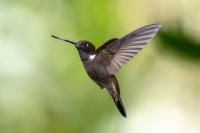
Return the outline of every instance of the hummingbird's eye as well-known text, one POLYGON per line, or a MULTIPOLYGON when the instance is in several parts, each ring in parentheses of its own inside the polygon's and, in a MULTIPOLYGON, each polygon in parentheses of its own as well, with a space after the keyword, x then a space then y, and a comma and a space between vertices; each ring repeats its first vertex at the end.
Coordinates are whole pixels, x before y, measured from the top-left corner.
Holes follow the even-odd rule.
POLYGON ((89 44, 85 43, 84 42, 83 47, 88 47, 88 45, 89 44))

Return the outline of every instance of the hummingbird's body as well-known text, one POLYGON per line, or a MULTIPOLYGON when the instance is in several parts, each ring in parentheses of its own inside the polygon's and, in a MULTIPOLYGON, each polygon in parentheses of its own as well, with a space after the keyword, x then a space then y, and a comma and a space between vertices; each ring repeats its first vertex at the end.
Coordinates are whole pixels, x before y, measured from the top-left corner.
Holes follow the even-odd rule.
POLYGON ((79 53, 81 60, 86 71, 90 78, 102 88, 106 88, 116 105, 122 115, 126 117, 126 112, 124 106, 120 97, 120 89, 115 73, 120 69, 122 65, 129 61, 135 55, 148 43, 150 39, 154 37, 160 27, 161 26, 157 24, 153 24, 141 28, 128 34, 120 39, 112 39, 103 44, 102 46, 96 49, 94 45, 91 42, 82 40, 78 42, 74 42, 56 37, 57 36, 51 36, 53 37, 64 41, 69 42, 75 45, 79 53))

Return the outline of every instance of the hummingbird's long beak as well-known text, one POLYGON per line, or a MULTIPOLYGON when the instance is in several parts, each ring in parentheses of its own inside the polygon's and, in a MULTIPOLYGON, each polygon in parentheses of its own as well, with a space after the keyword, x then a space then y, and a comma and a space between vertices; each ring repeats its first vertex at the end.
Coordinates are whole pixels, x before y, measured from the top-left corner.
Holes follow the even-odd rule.
POLYGON ((51 34, 52 37, 63 41, 68 42, 72 44, 76 45, 76 43, 72 41, 65 39, 52 35, 51 34))

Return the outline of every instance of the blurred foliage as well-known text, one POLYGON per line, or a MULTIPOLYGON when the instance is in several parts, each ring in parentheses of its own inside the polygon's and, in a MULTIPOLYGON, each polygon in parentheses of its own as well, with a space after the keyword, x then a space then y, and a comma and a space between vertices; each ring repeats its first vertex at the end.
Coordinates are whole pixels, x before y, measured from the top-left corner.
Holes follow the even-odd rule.
POLYGON ((43 0, 0 0, 0 7, 0 54, 0 133, 113 133, 158 133, 162 132, 167 133, 199 133, 200 90, 199 65, 200 52, 199 35, 200 31, 198 10, 200 2, 199 0, 190 1, 176 0, 161 1, 155 0, 145 0, 141 1, 137 0, 82 0, 55 0, 51 1, 43 0), (122 96, 129 117, 125 119, 120 115, 106 90, 102 90, 92 81, 88 77, 82 65, 77 52, 74 47, 66 43, 55 40, 49 36, 52 34, 58 35, 76 41, 84 39, 93 42, 97 47, 107 40, 113 37, 120 37, 140 27, 152 23, 159 23, 163 25, 162 29, 144 50, 122 68, 117 75, 121 88, 122 96))
POLYGON ((195 40, 195 38, 190 35, 187 35, 180 26, 181 25, 175 24, 177 28, 168 28, 167 31, 162 30, 159 32, 159 36, 161 41, 161 43, 159 43, 164 45, 158 45, 160 49, 160 51, 168 53, 170 49, 171 50, 175 52, 173 53, 179 53, 179 55, 182 55, 184 59, 189 58, 191 60, 193 60, 200 61, 200 42, 197 42, 200 40, 195 40), (165 49, 168 48, 168 50, 165 49))

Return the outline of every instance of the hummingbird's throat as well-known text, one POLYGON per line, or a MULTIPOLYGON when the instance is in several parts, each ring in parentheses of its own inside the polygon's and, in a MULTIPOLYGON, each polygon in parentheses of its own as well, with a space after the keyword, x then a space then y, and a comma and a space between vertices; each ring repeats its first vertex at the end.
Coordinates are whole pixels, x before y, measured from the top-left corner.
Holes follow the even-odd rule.
POLYGON ((89 60, 92 61, 93 61, 96 55, 94 54, 93 54, 89 56, 89 60))

